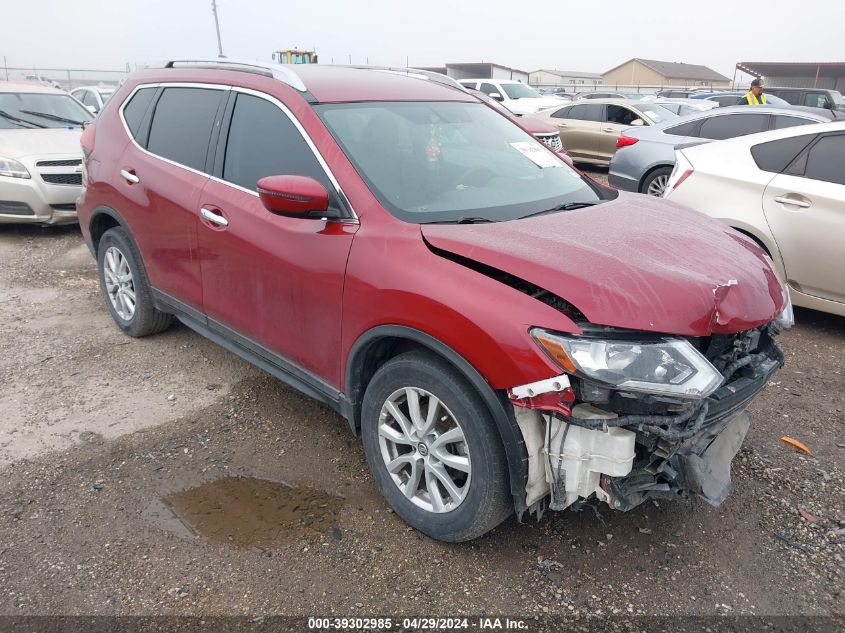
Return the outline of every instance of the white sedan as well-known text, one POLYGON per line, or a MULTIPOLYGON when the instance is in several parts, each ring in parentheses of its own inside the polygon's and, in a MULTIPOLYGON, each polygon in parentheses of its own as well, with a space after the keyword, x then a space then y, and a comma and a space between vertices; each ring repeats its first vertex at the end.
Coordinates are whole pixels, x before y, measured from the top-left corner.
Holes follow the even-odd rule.
POLYGON ((665 197, 718 219, 751 237, 767 251, 789 288, 792 302, 796 305, 845 316, 845 121, 794 127, 703 145, 679 149, 676 153, 676 165, 668 183, 665 197))

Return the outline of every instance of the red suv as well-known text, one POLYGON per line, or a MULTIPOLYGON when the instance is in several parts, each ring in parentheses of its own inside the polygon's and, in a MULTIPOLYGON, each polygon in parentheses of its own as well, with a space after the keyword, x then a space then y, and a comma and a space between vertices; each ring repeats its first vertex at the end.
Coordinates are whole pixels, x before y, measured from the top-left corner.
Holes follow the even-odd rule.
POLYGON ((335 408, 361 437, 370 469, 386 500, 407 523, 435 538, 453 542, 479 537, 514 512, 558 510, 594 497, 622 511, 653 498, 683 499, 696 495, 718 505, 730 489, 730 463, 749 425, 745 407, 784 360, 772 335, 792 317, 786 295, 766 256, 752 241, 719 223, 666 201, 604 188, 576 172, 544 144, 464 91, 414 75, 330 66, 262 66, 215 61, 174 63, 132 74, 83 134, 84 190, 77 207, 84 238, 97 259, 105 302, 117 325, 130 336, 146 336, 166 329, 173 317, 280 379, 335 408))

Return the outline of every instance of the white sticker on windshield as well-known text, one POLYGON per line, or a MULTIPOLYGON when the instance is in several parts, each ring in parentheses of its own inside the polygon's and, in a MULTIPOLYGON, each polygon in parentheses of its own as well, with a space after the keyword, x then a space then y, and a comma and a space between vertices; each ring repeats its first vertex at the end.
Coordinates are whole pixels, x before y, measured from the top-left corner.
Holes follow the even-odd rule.
POLYGON ((644 114, 653 119, 657 119, 659 118, 656 112, 650 110, 646 110, 645 109, 644 114))
POLYGON ((516 142, 510 143, 511 146, 537 165, 539 168, 562 167, 563 163, 548 152, 547 150, 535 143, 525 141, 523 142, 516 142))

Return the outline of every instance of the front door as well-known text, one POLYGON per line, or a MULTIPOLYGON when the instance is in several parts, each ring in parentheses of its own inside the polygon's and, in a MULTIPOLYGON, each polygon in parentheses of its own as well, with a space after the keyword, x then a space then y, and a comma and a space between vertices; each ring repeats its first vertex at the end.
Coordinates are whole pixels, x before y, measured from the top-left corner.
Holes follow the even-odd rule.
POLYGON ((782 255, 788 282, 800 292, 840 303, 845 302, 845 197, 845 172, 842 168, 842 158, 845 154, 845 134, 832 134, 820 137, 786 172, 775 176, 764 191, 763 204, 766 217, 782 255))
POLYGON ((615 153, 616 149, 616 142, 622 131, 631 126, 633 121, 638 119, 645 123, 640 115, 625 106, 613 104, 607 104, 604 114, 601 130, 602 134, 598 138, 598 154, 600 159, 609 162, 615 153))
POLYGON ((330 193, 331 206, 345 211, 333 183, 283 104, 275 99, 235 89, 223 123, 218 150, 223 156, 215 162, 215 178, 207 182, 199 201, 199 241, 205 310, 211 328, 265 358, 291 364, 294 374, 301 378, 302 372, 336 388, 340 383, 340 359, 341 309, 345 267, 357 222, 276 216, 265 209, 255 190, 258 179, 270 175, 301 175, 316 178, 330 193))

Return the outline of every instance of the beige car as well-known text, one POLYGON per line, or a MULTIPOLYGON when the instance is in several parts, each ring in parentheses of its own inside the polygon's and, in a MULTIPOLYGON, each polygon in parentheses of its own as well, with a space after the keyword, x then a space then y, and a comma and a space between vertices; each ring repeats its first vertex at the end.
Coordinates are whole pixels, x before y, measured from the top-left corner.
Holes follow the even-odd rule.
POLYGON ((92 115, 81 103, 63 91, 33 83, 0 82, 0 224, 13 223, 60 224, 77 222, 75 202, 82 191, 82 152, 80 141, 83 124, 92 121, 92 115))
POLYGON ((788 286, 792 302, 796 305, 845 316, 845 174, 842 159, 845 154, 845 121, 792 127, 676 150, 676 165, 663 197, 716 218, 752 238, 768 253, 781 277, 788 286))
POLYGON ((574 161, 607 166, 616 150, 616 142, 622 131, 632 126, 654 125, 678 118, 675 114, 660 106, 649 102, 620 99, 593 99, 575 102, 561 107, 542 111, 532 115, 558 128, 565 148, 574 161))

